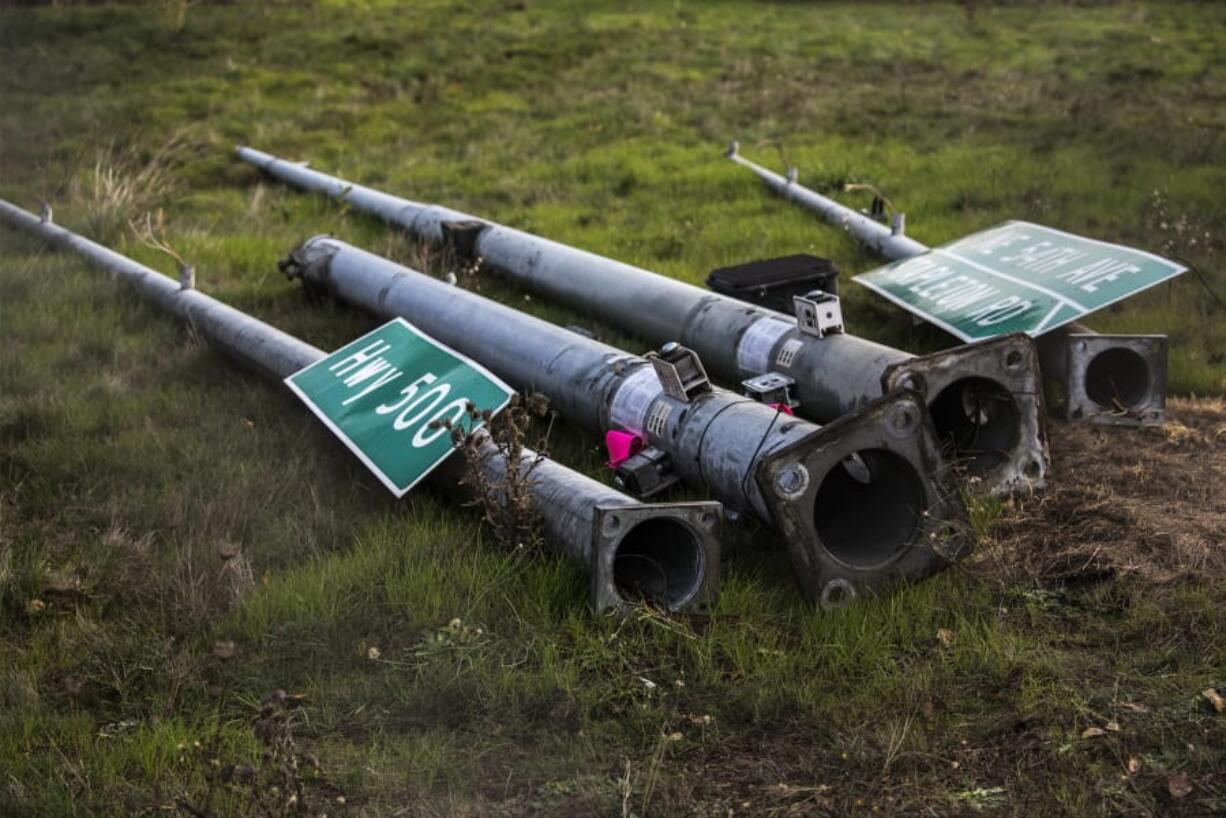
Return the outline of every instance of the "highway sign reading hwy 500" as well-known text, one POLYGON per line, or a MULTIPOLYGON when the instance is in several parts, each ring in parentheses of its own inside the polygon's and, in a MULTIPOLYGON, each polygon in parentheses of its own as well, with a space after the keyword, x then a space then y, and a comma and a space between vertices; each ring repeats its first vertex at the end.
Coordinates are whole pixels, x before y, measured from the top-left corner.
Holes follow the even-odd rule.
MULTIPOLYGON (((287 378, 286 383, 398 498, 403 495, 455 450, 449 431, 441 422, 461 423, 466 418, 468 405, 495 413, 505 407, 514 391, 479 365, 420 332, 403 319, 397 318, 287 378)), ((481 424, 477 421, 464 427, 470 431, 481 424)))
POLYGON ((904 308, 969 343, 1019 331, 1035 337, 1184 272, 1188 268, 1144 251, 1085 238, 1027 222, 1011 221, 858 276, 853 279, 904 308))

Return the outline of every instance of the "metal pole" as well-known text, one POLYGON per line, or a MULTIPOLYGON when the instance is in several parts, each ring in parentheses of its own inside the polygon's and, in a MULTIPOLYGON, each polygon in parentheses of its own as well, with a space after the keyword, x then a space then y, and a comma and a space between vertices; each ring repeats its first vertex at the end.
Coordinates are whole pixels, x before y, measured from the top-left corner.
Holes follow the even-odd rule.
POLYGON ((689 350, 672 343, 651 359, 637 357, 328 237, 315 237, 297 248, 282 266, 289 275, 384 317, 402 316, 442 342, 473 357, 519 389, 541 392, 562 416, 598 432, 619 431, 633 435, 648 447, 640 456, 648 463, 665 459, 676 476, 695 486, 707 488, 729 508, 752 512, 773 526, 787 544, 802 591, 828 608, 843 604, 864 588, 926 577, 962 554, 972 539, 955 482, 945 473, 919 396, 902 389, 822 428, 750 399, 710 386, 700 364, 689 350))
POLYGON ((409 201, 341 180, 242 146, 237 155, 285 182, 341 199, 356 209, 367 211, 423 239, 450 243, 460 254, 480 258, 517 283, 656 343, 674 340, 694 349, 719 377, 735 382, 775 373, 791 381, 799 415, 818 422, 831 421, 902 385, 919 391, 930 406, 939 439, 952 453, 951 458, 990 488, 1001 491, 1042 484, 1049 464, 1041 418, 1037 357, 1030 339, 1020 335, 919 357, 841 332, 818 335, 801 328, 795 319, 638 268, 446 208, 409 201))
MULTIPOLYGON (((1042 376, 1059 382, 1063 396, 1060 413, 1065 418, 1114 425, 1156 425, 1164 423, 1168 342, 1166 335, 1099 334, 1076 321, 1040 336, 1037 341, 1042 376)), ((785 178, 740 156, 734 141, 726 155, 733 161, 753 171, 773 192, 820 215, 824 220, 849 232, 854 238, 891 262, 928 252, 930 247, 905 235, 905 219, 898 213, 892 228, 799 184, 794 168, 785 178)))
MULTIPOLYGON (((590 603, 596 611, 624 607, 646 598, 671 610, 698 608, 713 601, 718 587, 720 506, 717 502, 642 503, 526 449, 521 454, 526 466, 535 462, 530 475, 535 510, 541 515, 546 544, 554 551, 575 561, 590 574, 590 603)), ((325 356, 323 351, 115 252, 0 200, 0 221, 77 254, 134 287, 145 298, 194 327, 218 349, 267 378, 279 381, 325 356)), ((467 497, 468 464, 463 456, 452 454, 428 479, 446 493, 467 497)), ((475 462, 493 486, 501 483, 506 474, 507 459, 486 435, 475 462)))

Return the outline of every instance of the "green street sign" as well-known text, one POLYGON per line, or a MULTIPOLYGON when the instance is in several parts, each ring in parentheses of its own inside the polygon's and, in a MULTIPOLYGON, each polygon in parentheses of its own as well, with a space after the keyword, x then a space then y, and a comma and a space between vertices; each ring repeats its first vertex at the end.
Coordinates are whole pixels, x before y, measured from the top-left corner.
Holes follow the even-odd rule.
POLYGON ((432 421, 450 420, 455 425, 465 419, 470 402, 479 411, 499 412, 509 401, 514 391, 484 368, 424 334, 399 317, 285 379, 287 385, 397 497, 401 497, 455 450, 448 429, 440 425, 431 427, 432 421))
POLYGON ((1019 331, 1035 337, 1187 271, 1184 266, 1141 250, 1089 239, 1024 221, 1010 221, 853 278, 857 282, 969 343, 1019 331))

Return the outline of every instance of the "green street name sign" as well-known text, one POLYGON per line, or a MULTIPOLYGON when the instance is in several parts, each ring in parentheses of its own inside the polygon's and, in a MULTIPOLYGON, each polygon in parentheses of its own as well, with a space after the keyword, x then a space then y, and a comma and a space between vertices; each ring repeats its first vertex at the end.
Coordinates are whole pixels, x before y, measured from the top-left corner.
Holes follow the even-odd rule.
POLYGON ((430 422, 448 420, 457 425, 465 418, 470 402, 479 411, 499 412, 509 401, 514 391, 484 368, 420 332, 399 317, 285 379, 287 385, 397 497, 401 497, 455 450, 448 429, 438 424, 433 429, 430 422))
POLYGON ((1123 246, 1097 241, 1023 221, 1011 221, 853 278, 857 282, 969 343, 1019 331, 1035 337, 1185 272, 1187 268, 1159 256, 1123 246))

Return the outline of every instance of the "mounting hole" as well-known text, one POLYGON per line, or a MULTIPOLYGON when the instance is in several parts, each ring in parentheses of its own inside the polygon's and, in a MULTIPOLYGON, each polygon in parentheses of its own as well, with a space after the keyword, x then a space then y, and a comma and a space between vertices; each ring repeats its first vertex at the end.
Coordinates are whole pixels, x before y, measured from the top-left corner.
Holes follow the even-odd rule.
POLYGON ((1006 368, 1015 369, 1021 365, 1024 357, 1020 351, 1016 350, 1010 350, 1005 357, 1006 368))
POLYGON ((602 524, 602 530, 604 534, 610 536, 616 533, 620 527, 621 521, 617 515, 607 515, 602 524))
POLYGON ((628 601, 649 601, 674 609, 681 607, 699 591, 705 571, 706 556, 700 538, 689 526, 679 520, 666 518, 651 518, 633 525, 617 545, 613 562, 613 580, 619 596, 628 601))
POLYGON ((833 558, 846 565, 858 568, 870 568, 887 563, 905 552, 917 539, 925 504, 924 483, 914 467, 903 457, 884 449, 865 449, 854 453, 855 460, 862 465, 864 473, 853 473, 842 461, 825 474, 814 498, 814 523, 822 545, 833 558))
POLYGON ((1151 379, 1148 365, 1144 357, 1135 351, 1125 347, 1112 347, 1095 355, 1086 368, 1084 381, 1086 396, 1098 406, 1109 410, 1134 409, 1146 401, 1150 389, 1151 379))
POLYGON ((819 604, 824 611, 831 611, 844 608, 854 600, 857 594, 853 585, 845 579, 835 579, 826 583, 822 591, 819 604))
POLYGON ((930 405, 930 412, 940 441, 948 458, 973 476, 986 475, 1006 462, 1020 437, 1021 415, 1011 393, 1000 382, 982 377, 969 377, 955 381, 941 391, 930 405))
POLYGON ((1036 460, 1029 460, 1023 468, 1023 472, 1028 479, 1032 480, 1036 480, 1042 475, 1042 468, 1040 463, 1036 460))

